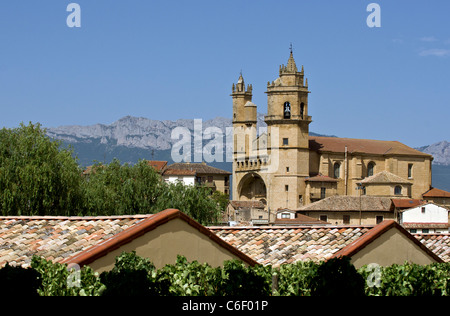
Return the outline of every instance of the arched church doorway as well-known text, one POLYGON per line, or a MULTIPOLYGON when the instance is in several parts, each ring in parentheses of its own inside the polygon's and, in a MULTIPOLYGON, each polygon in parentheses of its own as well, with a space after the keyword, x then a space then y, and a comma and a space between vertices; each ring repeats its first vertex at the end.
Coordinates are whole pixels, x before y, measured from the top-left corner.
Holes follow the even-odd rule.
POLYGON ((239 200, 243 201, 248 200, 255 200, 262 201, 266 206, 267 202, 267 193, 266 186, 263 179, 258 174, 254 173, 250 173, 243 177, 240 182, 238 188, 239 200))

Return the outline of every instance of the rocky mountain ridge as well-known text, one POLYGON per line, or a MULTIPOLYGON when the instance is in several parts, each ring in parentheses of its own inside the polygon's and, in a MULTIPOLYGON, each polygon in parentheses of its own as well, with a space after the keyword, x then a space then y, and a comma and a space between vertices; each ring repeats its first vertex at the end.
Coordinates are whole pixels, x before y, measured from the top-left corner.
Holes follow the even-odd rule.
MULTIPOLYGON (((54 128, 47 128, 47 135, 52 138, 61 140, 67 144, 102 144, 109 147, 114 146, 120 146, 139 149, 161 151, 169 150, 173 147, 171 146, 179 140, 171 138, 173 128, 184 128, 194 136, 194 119, 181 119, 174 121, 167 120, 161 121, 140 117, 126 116, 109 125, 101 124, 86 126, 73 125, 69 126, 62 126, 54 128)), ((417 150, 433 155, 434 159, 433 163, 441 165, 450 165, 450 142, 444 140, 437 143, 417 148, 417 150)), ((228 118, 218 117, 213 119, 195 121, 200 124, 203 131, 211 127, 215 127, 220 129, 224 136, 223 140, 225 145, 225 137, 227 133, 227 127, 232 127, 232 120, 228 118)), ((264 114, 259 113, 257 117, 257 127, 265 127, 264 114)), ((311 135, 321 135, 312 132, 311 135)))
POLYGON ((417 148, 416 149, 425 153, 430 154, 434 157, 433 164, 450 166, 450 142, 446 141, 443 141, 430 145, 417 148))

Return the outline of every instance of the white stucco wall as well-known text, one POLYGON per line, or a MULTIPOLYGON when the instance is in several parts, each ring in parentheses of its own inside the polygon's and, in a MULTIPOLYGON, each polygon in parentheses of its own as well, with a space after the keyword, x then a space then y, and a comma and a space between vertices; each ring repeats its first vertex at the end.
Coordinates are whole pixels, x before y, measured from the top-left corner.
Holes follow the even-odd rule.
POLYGON ((185 185, 194 185, 195 183, 195 176, 165 176, 164 179, 165 181, 170 183, 174 183, 178 181, 183 183, 185 185))
POLYGON ((402 222, 405 223, 448 223, 448 210, 444 208, 434 204, 428 204, 409 209, 404 211, 402 215, 402 222), (422 208, 426 208, 423 213, 422 208))

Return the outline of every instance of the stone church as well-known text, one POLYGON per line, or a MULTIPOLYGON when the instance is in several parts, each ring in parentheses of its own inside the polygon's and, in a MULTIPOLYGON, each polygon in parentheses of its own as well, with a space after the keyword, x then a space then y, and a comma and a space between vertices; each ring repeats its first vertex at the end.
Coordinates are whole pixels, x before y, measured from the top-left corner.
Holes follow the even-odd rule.
POLYGON ((262 201, 267 209, 274 211, 280 208, 297 209, 303 206, 333 195, 342 195, 357 196, 361 195, 418 199, 431 188, 431 170, 433 157, 416 150, 396 141, 389 141, 309 136, 309 128, 312 118, 308 113, 309 107, 308 99, 309 91, 303 68, 299 72, 291 50, 287 65, 280 65, 279 76, 276 80, 267 83, 267 114, 264 118, 268 128, 262 133, 257 128, 257 107, 252 101, 252 85, 245 85, 242 73, 232 88, 233 112, 233 154, 232 199, 240 201, 262 201))

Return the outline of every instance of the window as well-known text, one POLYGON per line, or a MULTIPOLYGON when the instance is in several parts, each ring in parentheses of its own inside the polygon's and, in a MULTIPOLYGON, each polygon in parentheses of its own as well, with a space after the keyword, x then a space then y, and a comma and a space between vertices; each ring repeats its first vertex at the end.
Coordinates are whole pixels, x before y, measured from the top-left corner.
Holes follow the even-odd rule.
POLYGON ((283 145, 288 145, 288 142, 289 144, 288 138, 283 138, 283 145))
POLYGON ((394 190, 394 194, 397 195, 401 195, 402 193, 402 187, 400 186, 395 186, 394 190))
POLYGON ((376 216, 376 224, 379 224, 384 220, 383 216, 376 216))
POLYGON ((289 171, 289 167, 286 167, 286 171, 288 174, 289 171))
POLYGON ((368 177, 373 176, 374 172, 375 164, 374 162, 370 162, 368 165, 367 170, 367 175, 368 177))
POLYGON ((213 176, 208 176, 208 182, 211 183, 213 182, 213 176))
POLYGON ((324 199, 326 196, 326 189, 327 188, 323 187, 321 189, 321 199, 324 199))
POLYGON ((426 209, 426 207, 421 207, 421 212, 424 213, 425 213, 426 209))
POLYGON ((290 119, 291 115, 291 107, 289 102, 285 102, 284 105, 284 119, 290 119))
POLYGON ((335 179, 340 178, 340 163, 335 163, 334 166, 334 171, 333 175, 335 179))
POLYGON ((422 233, 429 233, 429 229, 422 229, 422 233))
POLYGON ((303 101, 300 105, 300 116, 302 120, 304 117, 304 104, 303 101))
POLYGON ((282 219, 290 219, 290 214, 288 213, 282 213, 281 216, 282 219))
POLYGON ((320 215, 319 218, 322 222, 323 221, 327 222, 328 220, 327 215, 320 215))
POLYGON ((285 191, 288 192, 289 190, 289 185, 285 185, 285 191))
POLYGON ((343 224, 350 224, 350 215, 343 215, 343 224))
POLYGON ((410 233, 412 234, 417 233, 417 229, 410 229, 410 233))
POLYGON ((413 176, 412 177, 413 169, 413 164, 408 164, 408 177, 410 180, 413 176))

